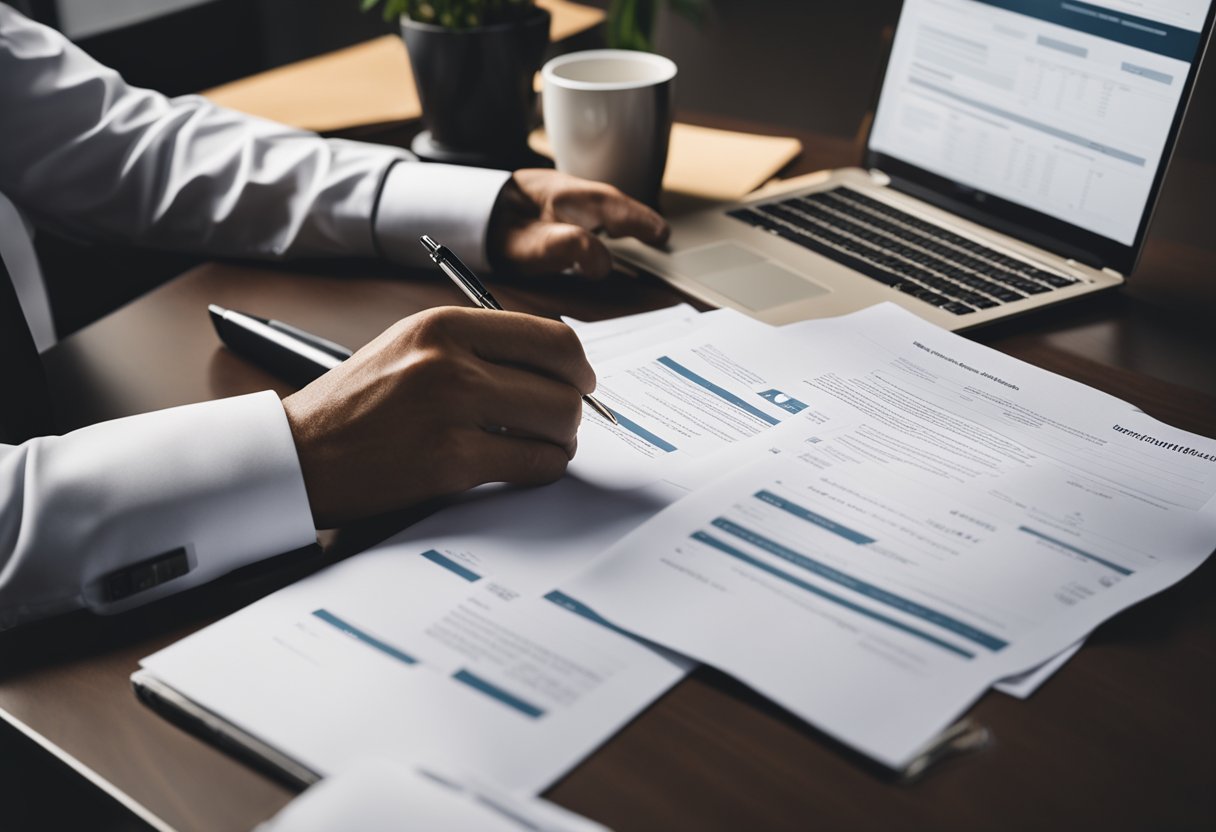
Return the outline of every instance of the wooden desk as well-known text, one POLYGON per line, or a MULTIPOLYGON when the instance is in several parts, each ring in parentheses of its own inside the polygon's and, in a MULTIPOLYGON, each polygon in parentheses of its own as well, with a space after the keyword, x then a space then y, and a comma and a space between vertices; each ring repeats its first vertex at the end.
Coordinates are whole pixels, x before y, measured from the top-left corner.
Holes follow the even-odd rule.
MULTIPOLYGON (((947 764, 914 787, 895 786, 803 724, 722 675, 703 669, 678 686, 550 791, 549 798, 618 829, 994 828, 1211 829, 1216 819, 1216 563, 1209 562, 1183 583, 1102 626, 1082 652, 1027 703, 989 693, 973 711, 996 735, 993 748, 947 764)), ((245 830, 269 816, 292 796, 287 790, 159 718, 136 701, 126 681, 140 658, 317 565, 320 556, 306 552, 117 620, 65 619, 0 640, 0 707, 178 829, 245 830)), ((430 273, 399 275, 381 266, 355 262, 314 269, 214 264, 198 268, 64 341, 47 358, 59 408, 70 425, 271 387, 284 394, 288 389, 219 348, 204 311, 208 302, 274 315, 349 345, 361 344, 397 318, 434 304, 462 302, 456 291, 430 273)), ((1210 318, 1216 306, 1204 280, 1216 272, 1216 253, 1160 239, 1150 244, 1137 288, 974 334, 997 349, 1113 393, 1182 428, 1211 435, 1216 429, 1210 318)), ((661 284, 646 281, 591 284, 556 280, 509 284, 495 290, 508 307, 594 319, 668 305, 681 298, 661 284)), ((855 146, 847 141, 802 134, 807 152, 793 172, 854 161, 855 146)), ((325 538, 334 553, 355 550, 406 521, 404 517, 325 538)))

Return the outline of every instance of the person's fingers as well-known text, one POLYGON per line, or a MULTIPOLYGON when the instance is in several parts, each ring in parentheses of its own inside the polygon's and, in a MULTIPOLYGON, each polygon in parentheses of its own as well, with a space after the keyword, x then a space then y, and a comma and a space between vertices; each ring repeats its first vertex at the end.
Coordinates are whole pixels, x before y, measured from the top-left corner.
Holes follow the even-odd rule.
POLYGON ((650 244, 662 244, 671 233, 668 224, 656 211, 625 195, 617 188, 608 184, 579 178, 551 170, 525 169, 514 172, 514 179, 522 194, 541 208, 541 216, 545 219, 574 224, 592 231, 603 230, 613 237, 632 236, 650 244))
POLYGON ((410 320, 405 330, 409 338, 426 346, 437 346, 450 350, 453 344, 471 351, 479 358, 490 363, 523 367, 571 386, 581 393, 593 392, 596 382, 594 372, 587 361, 581 343, 574 331, 561 322, 519 313, 446 307, 424 313, 410 320))
POLYGON ((525 486, 543 485, 557 480, 563 475, 570 460, 567 450, 545 441, 504 435, 485 433, 481 437, 469 440, 468 450, 474 454, 477 466, 475 474, 476 484, 488 482, 503 482, 525 486))
POLYGON ((538 221, 534 221, 513 229, 507 233, 504 246, 506 257, 526 273, 546 274, 560 272, 573 267, 588 277, 597 278, 606 276, 611 272, 612 264, 611 256, 604 244, 591 232, 575 224, 538 221))
POLYGON ((530 438, 548 442, 564 449, 568 456, 572 456, 582 411, 581 392, 571 386, 516 367, 496 365, 474 404, 477 420, 484 429, 515 438, 530 438))
POLYGON ((656 211, 626 196, 615 188, 606 188, 595 202, 599 220, 598 227, 612 237, 634 237, 643 242, 656 245, 663 243, 669 235, 670 231, 668 224, 656 211))

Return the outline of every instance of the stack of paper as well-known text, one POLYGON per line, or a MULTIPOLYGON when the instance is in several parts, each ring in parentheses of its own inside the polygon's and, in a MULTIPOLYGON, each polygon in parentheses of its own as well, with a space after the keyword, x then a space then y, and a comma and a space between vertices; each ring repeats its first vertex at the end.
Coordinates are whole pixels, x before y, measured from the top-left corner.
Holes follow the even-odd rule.
POLYGON ((535 792, 547 786, 676 681, 696 659, 725 670, 839 740, 896 770, 905 770, 976 697, 998 682, 1022 696, 1054 671, 1098 623, 1182 578, 1208 557, 1216 538, 1216 442, 1162 425, 1126 403, 947 333, 890 304, 847 316, 775 329, 726 310, 700 315, 685 307, 602 324, 573 323, 600 369, 598 395, 621 424, 588 416, 568 478, 550 487, 526 491, 487 487, 376 548, 293 586, 143 661, 149 673, 198 704, 322 775, 370 753, 460 769, 512 789, 535 792))
POLYGON ((894 769, 902 769, 975 698, 1001 679, 1039 665, 1077 642, 1104 620, 1180 579, 1206 559, 1216 541, 1216 442, 1168 427, 1119 400, 946 333, 889 304, 841 318, 801 323, 766 334, 707 331, 603 368, 598 398, 628 416, 633 442, 606 424, 587 423, 579 447, 593 455, 615 446, 617 472, 658 472, 682 455, 699 453, 710 438, 739 438, 733 453, 748 464, 698 489, 626 537, 561 589, 614 624, 731 673, 826 732, 894 769))

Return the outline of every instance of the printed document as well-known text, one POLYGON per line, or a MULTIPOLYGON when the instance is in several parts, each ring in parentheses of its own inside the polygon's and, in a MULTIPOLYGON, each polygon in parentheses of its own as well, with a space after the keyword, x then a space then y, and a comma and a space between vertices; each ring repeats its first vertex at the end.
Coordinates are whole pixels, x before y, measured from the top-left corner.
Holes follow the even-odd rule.
POLYGON ((772 343, 776 330, 732 310, 723 309, 695 317, 673 333, 680 336, 660 343, 651 343, 631 354, 605 363, 598 368, 597 398, 614 412, 618 426, 601 419, 585 419, 579 434, 579 451, 569 470, 588 481, 614 488, 632 487, 675 477, 675 471, 706 461, 728 468, 738 459, 728 452, 732 447, 797 418, 812 418, 805 405, 782 391, 773 381, 771 370, 782 368, 782 362, 755 345, 772 343))
POLYGON ((479 832, 609 832, 608 828, 541 799, 526 797, 446 772, 438 773, 423 766, 412 767, 380 759, 367 759, 323 780, 287 805, 271 820, 255 828, 252 832, 400 832, 404 830, 475 830, 479 832))
MULTIPOLYGON (((1035 668, 1082 639, 1105 619, 1181 579, 1208 557, 1216 540, 1216 442, 1163 425, 1126 403, 947 333, 889 304, 841 318, 803 323, 726 347, 733 367, 764 367, 764 381, 801 406, 799 414, 751 441, 752 464, 695 491, 627 536, 561 589, 565 594, 616 625, 732 674, 822 730, 890 767, 901 769, 975 698, 1000 679, 1035 668)), ((682 364, 688 353, 671 350, 682 364)))
POLYGON ((560 580, 683 492, 661 484, 639 492, 607 492, 570 478, 545 488, 528 490, 485 489, 388 541, 288 587, 142 661, 156 679, 319 774, 327 775, 368 754, 462 770, 507 788, 536 795, 560 777, 685 675, 689 663, 623 635, 555 588, 560 580))
POLYGON ((594 366, 598 366, 604 361, 614 359, 651 345, 658 344, 686 334, 690 331, 715 319, 716 312, 702 314, 688 304, 684 303, 670 307, 618 318, 588 323, 567 317, 561 318, 578 334, 588 360, 594 366))

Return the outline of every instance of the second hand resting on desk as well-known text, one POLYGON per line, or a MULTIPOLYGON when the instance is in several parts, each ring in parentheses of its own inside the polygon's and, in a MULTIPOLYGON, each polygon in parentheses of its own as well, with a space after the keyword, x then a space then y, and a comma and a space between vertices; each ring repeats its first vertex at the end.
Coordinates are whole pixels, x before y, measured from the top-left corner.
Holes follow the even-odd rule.
MULTIPOLYGON (((214 326, 222 342, 233 351, 278 376, 300 386, 307 385, 351 356, 350 349, 282 322, 263 318, 211 304, 208 309, 214 326)), ((475 305, 482 309, 503 311, 503 307, 473 273, 447 248, 438 244, 428 236, 422 236, 421 241, 435 263, 475 305)), ((592 396, 586 394, 583 399, 591 408, 614 424, 619 424, 611 411, 592 396)))

